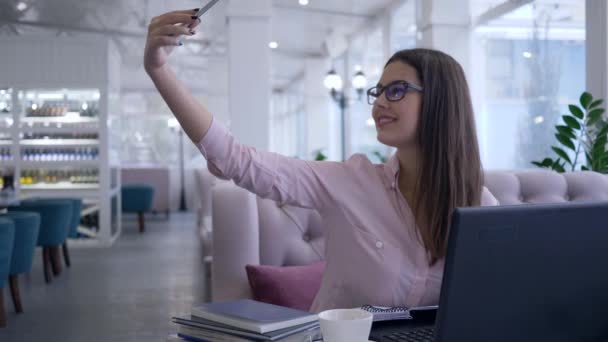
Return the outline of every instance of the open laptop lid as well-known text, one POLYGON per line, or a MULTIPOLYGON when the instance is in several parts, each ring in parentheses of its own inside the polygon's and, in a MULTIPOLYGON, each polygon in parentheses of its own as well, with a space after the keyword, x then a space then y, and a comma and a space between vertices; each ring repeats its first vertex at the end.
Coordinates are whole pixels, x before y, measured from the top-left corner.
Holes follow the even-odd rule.
POLYGON ((608 341, 608 203, 570 203, 565 204, 507 206, 457 209, 454 214, 450 235, 437 322, 436 341, 608 341))

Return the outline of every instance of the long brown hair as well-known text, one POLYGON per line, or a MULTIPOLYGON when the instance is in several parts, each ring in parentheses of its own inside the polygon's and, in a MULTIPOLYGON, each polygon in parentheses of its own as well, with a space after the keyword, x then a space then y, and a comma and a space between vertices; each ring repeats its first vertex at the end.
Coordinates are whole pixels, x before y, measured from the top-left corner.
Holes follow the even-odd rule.
POLYGON ((448 234, 452 213, 456 207, 476 206, 480 205, 483 182, 483 176, 473 110, 468 85, 462 68, 459 63, 450 56, 439 51, 427 49, 412 49, 396 52, 385 65, 398 61, 405 63, 416 69, 423 88, 421 109, 417 133, 417 140, 419 147, 418 178, 414 194, 416 202, 413 209, 416 217, 426 223, 427 227, 421 227, 419 232, 422 242, 430 256, 432 265, 446 256, 448 234))

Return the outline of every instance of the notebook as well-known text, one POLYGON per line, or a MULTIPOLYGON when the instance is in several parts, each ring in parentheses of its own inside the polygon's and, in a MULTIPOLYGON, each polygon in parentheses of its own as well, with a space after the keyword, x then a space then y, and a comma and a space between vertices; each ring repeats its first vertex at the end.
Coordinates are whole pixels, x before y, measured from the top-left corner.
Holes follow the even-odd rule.
POLYGON ((274 331, 313 322, 318 322, 318 315, 307 312, 247 299, 242 300, 208 303, 192 307, 191 316, 227 325, 245 330, 263 334, 274 331))
POLYGON ((373 321, 376 322, 394 320, 406 320, 413 319, 413 314, 419 312, 437 310, 439 306, 430 306, 416 307, 408 308, 403 306, 389 307, 369 305, 365 305, 360 308, 373 314, 373 321))
MULTIPOLYGON (((178 336, 186 340, 201 341, 224 342, 260 342, 265 340, 263 340, 248 338, 222 333, 215 331, 200 329, 183 325, 178 326, 178 336)), ((279 342, 308 342, 321 336, 319 328, 316 328, 311 331, 302 331, 283 338, 279 342)))
POLYGON ((315 322, 308 323, 263 334, 248 331, 222 324, 194 317, 191 319, 177 317, 173 317, 173 323, 181 325, 187 326, 201 330, 206 330, 218 332, 246 338, 250 338, 263 341, 277 341, 289 336, 305 331, 312 332, 318 330, 319 324, 315 322))

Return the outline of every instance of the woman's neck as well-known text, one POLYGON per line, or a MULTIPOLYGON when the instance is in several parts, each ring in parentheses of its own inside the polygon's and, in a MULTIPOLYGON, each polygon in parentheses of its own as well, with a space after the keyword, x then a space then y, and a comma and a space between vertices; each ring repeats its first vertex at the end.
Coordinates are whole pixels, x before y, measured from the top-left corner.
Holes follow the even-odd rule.
POLYGON ((399 161, 399 176, 398 180, 400 189, 402 193, 406 198, 410 199, 414 192, 418 177, 418 164, 419 162, 417 148, 399 148, 396 153, 399 161))

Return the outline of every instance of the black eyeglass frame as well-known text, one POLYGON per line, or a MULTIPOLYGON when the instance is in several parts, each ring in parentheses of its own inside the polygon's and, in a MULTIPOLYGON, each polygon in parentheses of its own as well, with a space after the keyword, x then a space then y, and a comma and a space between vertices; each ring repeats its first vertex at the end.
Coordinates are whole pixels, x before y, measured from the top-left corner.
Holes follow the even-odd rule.
POLYGON ((413 89, 417 91, 422 92, 424 87, 409 82, 404 80, 398 80, 390 83, 385 86, 375 86, 368 89, 366 93, 367 97, 368 104, 373 105, 378 97, 382 96, 386 89, 392 86, 397 85, 404 85, 405 89, 402 95, 397 98, 392 99, 385 95, 386 99, 390 102, 395 102, 399 101, 403 99, 407 93, 409 89, 413 89), (371 93, 375 90, 379 90, 379 92, 375 94, 371 93))

